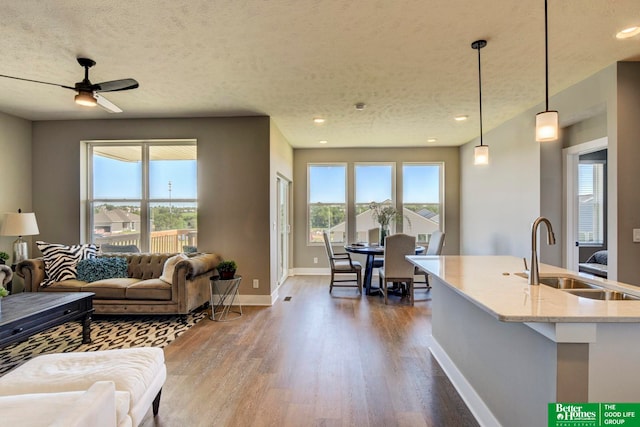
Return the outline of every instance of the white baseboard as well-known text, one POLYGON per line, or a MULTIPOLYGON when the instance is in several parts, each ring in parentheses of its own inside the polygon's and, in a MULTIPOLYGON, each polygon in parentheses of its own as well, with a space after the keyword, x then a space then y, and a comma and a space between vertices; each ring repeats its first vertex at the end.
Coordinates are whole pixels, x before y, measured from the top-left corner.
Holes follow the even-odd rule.
MULTIPOLYGON (((326 276, 330 276, 331 272, 329 268, 293 268, 293 275, 313 275, 326 276)), ((374 269, 374 270, 372 277, 378 277, 377 270, 378 269, 374 269)))
POLYGON ((330 276, 331 272, 329 268, 294 268, 293 270, 293 274, 296 275, 320 275, 324 276, 325 275, 330 276))
MULTIPOLYGON (((278 298, 278 288, 270 295, 246 295, 238 294, 234 302, 234 306, 240 305, 245 306, 272 306, 278 298)), ((218 297, 214 294, 214 304, 218 304, 218 297)))
POLYGON ((445 372, 447 376, 458 392, 479 424, 484 427, 501 427, 501 425, 487 406, 464 376, 459 370, 455 364, 449 357, 433 336, 431 336, 431 343, 429 350, 445 372))

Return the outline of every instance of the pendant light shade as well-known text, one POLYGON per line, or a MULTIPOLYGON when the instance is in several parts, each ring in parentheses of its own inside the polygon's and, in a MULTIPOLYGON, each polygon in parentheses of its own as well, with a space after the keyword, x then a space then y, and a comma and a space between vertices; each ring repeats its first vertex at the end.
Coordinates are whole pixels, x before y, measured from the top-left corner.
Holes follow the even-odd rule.
POLYGON ((474 165, 487 165, 489 162, 489 147, 486 145, 479 145, 474 148, 474 165))
POLYGON ((543 142, 554 141, 558 139, 558 111, 547 111, 536 114, 536 141, 543 142))
POLYGON ((536 115, 536 142, 545 142, 554 141, 558 139, 559 120, 557 111, 549 111, 549 95, 548 56, 548 35, 547 0, 545 0, 545 73, 545 111, 541 112, 536 115))
POLYGON ((487 45, 486 40, 476 40, 470 46, 478 51, 478 73, 479 95, 479 108, 480 130, 480 145, 475 147, 474 152, 474 165, 487 165, 489 162, 489 148, 487 145, 483 145, 483 137, 482 114, 482 97, 481 74, 481 63, 480 50, 487 45))

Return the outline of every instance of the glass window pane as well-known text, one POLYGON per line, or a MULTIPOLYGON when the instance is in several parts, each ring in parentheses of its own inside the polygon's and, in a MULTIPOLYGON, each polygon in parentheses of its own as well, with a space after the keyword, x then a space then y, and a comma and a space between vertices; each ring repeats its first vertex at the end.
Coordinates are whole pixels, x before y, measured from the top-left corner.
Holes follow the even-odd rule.
POLYGON ((342 165, 308 165, 308 172, 309 180, 308 199, 309 243, 323 243, 322 231, 327 230, 332 242, 344 242, 346 238, 346 167, 342 165))
POLYGON ((93 189, 93 199, 141 199, 141 188, 142 148, 139 146, 115 146, 94 146, 92 151, 93 189))
MULTIPOLYGON (((360 242, 364 242, 368 241, 368 230, 380 226, 373 218, 369 207, 371 202, 375 202, 386 205, 394 206, 393 193, 393 178, 394 168, 392 164, 357 164, 355 168, 356 232, 356 240, 360 242)), ((391 223, 391 230, 395 229, 395 224, 391 223)))
POLYGON ((151 199, 193 199, 197 198, 197 171, 196 167, 197 149, 196 145, 156 145, 149 147, 149 193, 151 199))
POLYGON ((578 224, 578 238, 580 244, 591 245, 602 245, 604 241, 604 163, 579 163, 578 168, 578 183, 579 201, 578 224))
POLYGON ((197 203, 170 203, 162 202, 149 204, 151 226, 150 241, 151 252, 181 252, 185 251, 185 246, 193 247, 197 247, 197 203))
POLYGON ((440 215, 441 211, 441 165, 435 164, 403 164, 403 213, 411 222, 405 221, 403 228, 404 233, 416 236, 418 242, 425 243, 429 241, 432 232, 441 229, 440 215))
POLYGON ((92 206, 93 227, 92 236, 92 241, 97 244, 124 245, 135 245, 141 249, 140 234, 140 203, 122 202, 118 203, 99 201, 93 201, 92 206))

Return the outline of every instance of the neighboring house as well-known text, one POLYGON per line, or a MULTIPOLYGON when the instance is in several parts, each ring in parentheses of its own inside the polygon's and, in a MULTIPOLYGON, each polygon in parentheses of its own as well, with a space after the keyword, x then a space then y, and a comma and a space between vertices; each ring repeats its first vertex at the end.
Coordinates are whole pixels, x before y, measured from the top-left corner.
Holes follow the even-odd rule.
MULTIPOLYGON (((432 212, 426 209, 416 212, 404 208, 403 213, 405 218, 403 226, 405 233, 416 236, 418 242, 427 242, 431 234, 435 231, 440 229, 439 220, 439 215, 432 212)), ((356 216, 357 232, 357 242, 366 242, 368 239, 368 230, 374 228, 378 228, 379 224, 373 219, 372 210, 369 209, 356 216)), ((346 222, 342 222, 329 229, 330 235, 337 236, 346 236, 346 222)), ((333 241, 342 241, 338 240, 334 237, 333 241)))
POLYGON ((94 234, 109 234, 125 232, 133 232, 139 230, 140 220, 140 216, 122 209, 114 209, 110 210, 104 207, 94 214, 94 234))

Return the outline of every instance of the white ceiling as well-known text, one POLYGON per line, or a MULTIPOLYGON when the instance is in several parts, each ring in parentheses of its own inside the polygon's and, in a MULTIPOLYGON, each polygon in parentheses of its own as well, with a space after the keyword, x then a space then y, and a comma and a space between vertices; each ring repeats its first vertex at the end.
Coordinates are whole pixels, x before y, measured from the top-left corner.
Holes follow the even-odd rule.
MULTIPOLYGON (((544 100, 544 0, 534 0, 209 0, 46 0, 0 1, 0 73, 70 85, 82 79, 82 70, 75 58, 83 55, 98 62, 89 74, 93 83, 130 77, 140 81, 139 89, 103 94, 125 111, 119 115, 75 105, 70 89, 0 78, 0 111, 32 120, 269 115, 294 147, 421 146, 460 145, 479 135, 477 53, 469 44, 483 37, 489 43, 482 51, 483 117, 485 132, 544 100), (470 115, 466 123, 453 122, 454 115, 470 115), (324 126, 313 125, 315 115, 328 119, 324 126), (355 111, 355 102, 366 102, 365 111, 355 111), (438 143, 427 143, 428 137, 438 138, 438 143)), ((631 25, 640 25, 640 0, 549 0, 550 93, 557 92, 620 60, 640 60, 640 37, 617 41, 614 33, 631 25)))

